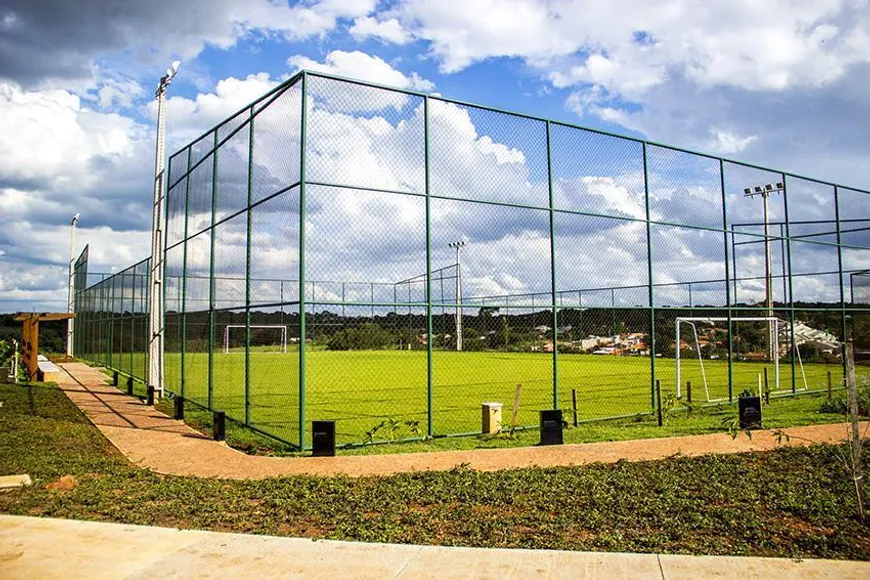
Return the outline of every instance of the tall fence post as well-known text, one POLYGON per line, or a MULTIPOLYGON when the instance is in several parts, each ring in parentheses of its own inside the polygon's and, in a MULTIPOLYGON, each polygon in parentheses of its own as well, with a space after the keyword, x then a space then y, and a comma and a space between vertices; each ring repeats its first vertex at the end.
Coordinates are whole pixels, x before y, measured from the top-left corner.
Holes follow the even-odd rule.
MULTIPOLYGON (((646 230, 647 252, 647 264, 648 284, 650 355, 650 383, 653 391, 651 403, 654 409, 656 402, 656 350, 655 317, 653 280, 653 265, 650 214, 648 159, 647 142, 642 142, 644 184, 646 230)), ((612 308, 615 314, 615 303, 612 308)))
POLYGON ((556 296, 556 287, 555 236, 555 222, 551 140, 551 122, 546 121, 546 137, 548 184, 549 223, 551 284, 552 336, 553 409, 559 409, 558 366, 558 314, 556 296))
POLYGON ((724 162, 720 157, 719 162, 720 189, 722 208, 722 222, 724 246, 724 259, 726 279, 725 284, 727 328, 727 355, 728 397, 729 401, 733 401, 733 334, 732 311, 732 300, 736 301, 737 290, 736 267, 736 256, 733 250, 734 238, 733 224, 731 228, 731 261, 729 264, 728 224, 727 209, 727 196, 725 191, 724 162), (731 284, 732 278, 734 285, 734 296, 731 295, 731 284))
POLYGON ((791 374, 791 386, 792 394, 796 394, 796 359, 798 355, 798 346, 796 341, 795 326, 794 285, 793 286, 792 266, 791 235, 788 196, 787 191, 788 188, 787 177, 783 172, 780 176, 782 180, 783 187, 782 191, 786 233, 786 256, 788 275, 788 295, 783 299, 788 301, 789 307, 790 336, 791 352, 790 360, 791 374))
POLYGON ((212 165, 211 217, 210 236, 209 292, 208 341, 208 408, 213 411, 214 395, 214 347, 216 290, 215 277, 215 258, 217 197, 218 137, 218 130, 215 128, 213 140, 212 165))
POLYGON ((245 289, 245 392, 245 425, 251 425, 250 400, 250 370, 251 358, 250 354, 251 336, 251 268, 252 242, 252 214, 254 210, 251 208, 252 200, 254 141, 255 136, 254 129, 255 124, 254 107, 252 106, 249 112, 249 123, 248 130, 249 134, 248 153, 247 182, 246 242, 245 289))
MULTIPOLYGON (((840 340, 843 346, 847 338, 846 310, 845 295, 843 280, 844 275, 843 262, 842 239, 839 197, 839 188, 836 184, 834 187, 834 205, 836 225, 836 233, 838 261, 838 272, 840 303, 840 340)), ((843 377, 847 375, 845 345, 841 350, 843 360, 842 369, 843 377)), ((829 385, 831 381, 831 373, 829 370, 828 375, 829 385)))
POLYGON ((187 294, 188 262, 188 237, 189 233, 188 226, 190 206, 190 186, 191 178, 190 173, 192 164, 191 157, 192 148, 188 146, 187 155, 187 177, 185 183, 185 196, 183 242, 183 254, 181 294, 181 321, 180 344, 181 361, 180 364, 180 389, 182 396, 186 396, 187 330, 187 294))
MULTIPOLYGON (((431 230, 430 154, 430 128, 429 124, 430 100, 429 96, 423 96, 424 127, 424 176, 425 198, 426 274, 426 324, 427 332, 426 339, 427 373, 427 435, 430 437, 434 436, 434 403, 433 380, 433 328, 432 285, 431 280, 432 272, 431 253, 432 249, 431 230)), ((344 288, 342 284, 342 300, 344 303, 344 288)))
POLYGON ((306 295, 305 291, 306 237, 306 173, 307 141, 307 88, 308 76, 307 72, 303 70, 301 82, 302 95, 301 100, 300 157, 299 232, 299 330, 300 334, 299 345, 299 446, 300 450, 305 450, 306 410, 306 295))

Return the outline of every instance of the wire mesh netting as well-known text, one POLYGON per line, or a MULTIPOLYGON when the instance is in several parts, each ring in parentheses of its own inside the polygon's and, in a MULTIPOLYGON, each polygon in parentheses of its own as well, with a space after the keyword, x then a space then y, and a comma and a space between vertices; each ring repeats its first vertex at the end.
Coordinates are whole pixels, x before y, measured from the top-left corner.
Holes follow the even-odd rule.
MULTIPOLYGON (((870 193, 705 155, 522 115, 308 72, 299 74, 170 157, 165 204, 164 355, 166 389, 303 449, 311 446, 311 420, 336 420, 339 444, 481 432, 481 404, 503 403, 503 428, 536 426, 540 409, 575 409, 581 421, 651 413, 667 398, 691 396, 704 404, 732 400, 745 390, 785 396, 843 385, 843 340, 854 337, 859 355, 870 351, 870 193)), ((76 264, 77 354, 144 379, 147 368, 148 260, 105 279, 88 279, 86 252, 76 264)))

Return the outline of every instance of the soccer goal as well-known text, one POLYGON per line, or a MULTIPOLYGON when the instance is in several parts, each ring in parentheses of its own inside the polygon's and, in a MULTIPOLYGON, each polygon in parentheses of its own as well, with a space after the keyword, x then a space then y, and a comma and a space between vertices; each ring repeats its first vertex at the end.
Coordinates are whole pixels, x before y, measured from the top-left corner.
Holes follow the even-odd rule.
MULTIPOLYGON (((693 364, 697 363, 697 371, 700 376, 705 396, 707 402, 725 401, 724 397, 711 397, 708 369, 713 357, 707 351, 712 350, 713 342, 710 330, 716 328, 716 323, 727 323, 729 319, 724 317, 677 317, 675 326, 676 394, 679 399, 682 395, 682 380, 686 372, 686 359, 690 358, 693 364), (682 345, 684 341, 692 357, 682 356, 682 345)), ((774 394, 785 391, 781 388, 780 353, 788 351, 792 344, 790 327, 788 323, 775 317, 734 317, 730 319, 733 325, 744 323, 756 323, 762 336, 767 335, 762 341, 766 344, 770 340, 772 352, 763 354, 773 365, 773 383, 770 393, 774 394)), ((803 380, 801 390, 807 390, 807 382, 799 347, 794 347, 796 360, 803 380)), ((762 384, 762 373, 755 373, 753 380, 757 380, 760 392, 762 384)), ((745 355, 745 360, 752 360, 745 355)))
MULTIPOLYGON (((250 325, 250 341, 251 351, 262 353, 287 353, 287 325, 250 325)), ((225 354, 238 353, 245 353, 246 341, 246 325, 228 325, 225 327, 224 350, 225 354)))

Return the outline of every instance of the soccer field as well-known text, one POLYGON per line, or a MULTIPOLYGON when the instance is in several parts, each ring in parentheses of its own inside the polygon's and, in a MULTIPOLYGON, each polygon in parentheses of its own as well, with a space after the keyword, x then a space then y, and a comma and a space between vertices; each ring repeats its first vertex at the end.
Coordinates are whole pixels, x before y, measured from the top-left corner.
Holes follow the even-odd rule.
MULTIPOLYGON (((306 440, 310 445, 310 420, 336 419, 338 443, 364 442, 367 432, 387 418, 402 421, 418 421, 421 436, 427 433, 427 355, 425 351, 334 351, 310 349, 306 351, 306 440)), ((522 385, 517 425, 536 426, 539 410, 553 407, 553 356, 544 353, 473 352, 437 351, 433 353, 433 430, 436 435, 480 432, 482 402, 503 403, 503 424, 510 424, 516 385, 522 385)), ((561 355, 557 363, 559 407, 570 411, 572 404, 572 389, 576 389, 579 420, 586 420, 649 412, 652 408, 649 358, 584 355, 561 355)), ((299 440, 299 352, 292 351, 285 354, 250 353, 248 416, 252 425, 293 443, 299 440)), ((224 410, 234 419, 245 420, 245 356, 241 353, 215 352, 213 362, 214 380, 211 407, 224 410)), ((188 353, 185 358, 185 398, 208 406, 208 353, 188 353)), ((804 364, 803 374, 797 366, 796 388, 813 390, 826 388, 828 370, 832 373, 835 388, 839 383, 843 368, 836 364, 804 364)), ((733 366, 733 392, 735 397, 745 389, 755 390, 766 363, 735 362, 733 366)), ((728 370, 725 361, 704 362, 710 399, 728 399, 728 370)), ((694 402, 707 402, 698 360, 683 360, 681 382, 692 381, 694 402)), ((675 360, 657 358, 656 375, 662 384, 663 398, 676 391, 675 360)), ((167 386, 176 389, 182 372, 178 354, 166 358, 167 386)), ((790 392, 792 383, 791 365, 780 363, 780 390, 790 392)), ((406 426, 392 433, 382 429, 376 439, 411 436, 406 426)), ((770 380, 773 389, 774 365, 767 363, 770 380)))

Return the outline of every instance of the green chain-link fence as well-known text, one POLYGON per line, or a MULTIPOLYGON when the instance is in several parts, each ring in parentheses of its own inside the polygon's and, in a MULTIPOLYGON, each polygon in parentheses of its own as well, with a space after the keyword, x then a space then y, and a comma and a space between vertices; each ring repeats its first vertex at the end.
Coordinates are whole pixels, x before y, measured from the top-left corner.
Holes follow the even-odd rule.
MULTIPOLYGON (((729 400, 756 386, 766 367, 774 395, 825 389, 828 373, 842 386, 842 342, 846 335, 870 343, 865 320, 870 310, 865 271, 870 265, 870 192, 534 117, 304 71, 171 156, 168 172, 165 271, 165 382, 170 391, 301 448, 311 446, 310 420, 335 419, 339 443, 480 432, 481 402, 502 402, 506 425, 520 387, 519 426, 536 425, 540 409, 572 407, 572 390, 581 421, 648 413, 656 408, 655 381, 668 396, 693 383, 696 403, 729 400)), ((142 377, 145 370, 148 261, 78 292, 77 354, 142 377)))
POLYGON ((147 370, 148 299, 150 275, 149 258, 114 275, 88 272, 88 248, 87 246, 74 264, 76 294, 75 301, 76 320, 74 335, 74 352, 79 357, 100 363, 144 382, 147 370))

